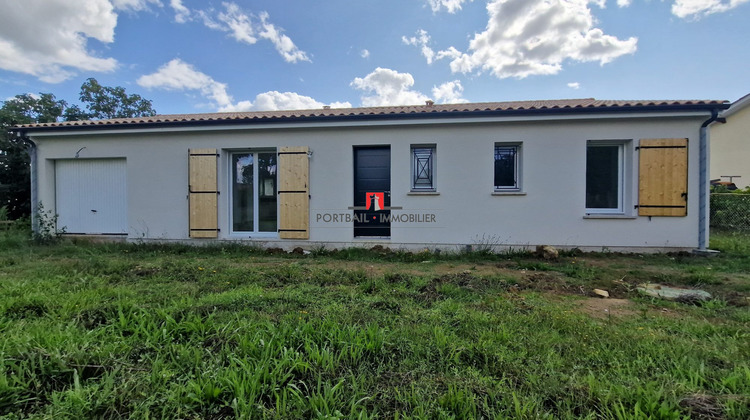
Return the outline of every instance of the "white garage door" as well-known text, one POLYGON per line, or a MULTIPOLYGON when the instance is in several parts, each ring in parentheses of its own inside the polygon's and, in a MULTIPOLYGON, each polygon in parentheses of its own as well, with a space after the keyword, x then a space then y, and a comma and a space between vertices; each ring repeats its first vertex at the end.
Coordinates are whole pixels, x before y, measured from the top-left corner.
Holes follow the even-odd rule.
POLYGON ((120 234, 127 233, 126 165, 125 159, 78 159, 74 160, 56 160, 56 211, 58 215, 58 228, 65 228, 66 233, 97 234, 120 234))

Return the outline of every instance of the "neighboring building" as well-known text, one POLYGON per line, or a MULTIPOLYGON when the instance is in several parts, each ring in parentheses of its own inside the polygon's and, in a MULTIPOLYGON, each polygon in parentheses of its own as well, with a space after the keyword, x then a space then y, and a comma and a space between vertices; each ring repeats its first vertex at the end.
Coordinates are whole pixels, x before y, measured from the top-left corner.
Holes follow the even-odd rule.
POLYGON ((750 186, 750 93, 732 104, 730 108, 722 112, 720 116, 726 119, 726 124, 714 123, 711 127, 711 140, 710 177, 712 181, 717 180, 721 182, 734 183, 737 188, 743 189, 750 186))
POLYGON ((394 107, 154 116, 145 118, 39 124, 15 127, 16 134, 32 142, 32 202, 56 213, 67 233, 121 235, 130 240, 173 240, 200 243, 214 239, 248 241, 266 246, 308 247, 384 246, 413 249, 423 248, 462 249, 468 245, 497 249, 526 247, 543 244, 588 250, 654 251, 705 248, 707 237, 707 162, 698 145, 707 138, 704 126, 729 104, 721 101, 606 101, 586 99, 572 100, 394 107))

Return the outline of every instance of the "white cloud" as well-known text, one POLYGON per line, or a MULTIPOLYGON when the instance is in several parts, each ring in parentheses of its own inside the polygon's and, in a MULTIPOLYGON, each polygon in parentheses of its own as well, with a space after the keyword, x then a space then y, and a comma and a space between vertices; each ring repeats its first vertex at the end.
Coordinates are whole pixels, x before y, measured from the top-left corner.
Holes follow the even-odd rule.
POLYGON ((570 82, 572 83, 568 83, 567 86, 572 89, 578 90, 581 86, 579 82, 570 82))
POLYGON ((456 80, 444 83, 439 86, 433 87, 432 92, 436 101, 440 103, 463 103, 470 102, 462 97, 464 88, 459 80, 456 80))
POLYGON ((216 81, 209 76, 197 70, 193 66, 178 59, 173 59, 161 67, 154 73, 142 76, 137 80, 137 84, 143 87, 151 89, 153 88, 178 91, 187 90, 198 90, 203 96, 212 101, 220 108, 232 105, 233 99, 227 92, 227 85, 216 81))
POLYGON ((468 1, 474 1, 472 0, 427 0, 433 11, 433 12, 437 12, 444 8, 450 13, 454 13, 457 11, 462 9, 462 4, 468 1))
POLYGON ((191 12, 188 8, 183 5, 182 0, 170 0, 170 7, 174 10, 175 14, 175 22, 180 23, 185 23, 191 20, 191 12))
POLYGON ((617 0, 617 5, 620 7, 627 7, 631 5, 632 0, 617 0))
POLYGON ((269 40, 273 43, 277 50, 287 62, 294 63, 301 61, 311 61, 305 52, 300 50, 292 41, 289 37, 281 33, 283 31, 277 28, 276 26, 268 22, 269 14, 263 11, 260 16, 262 28, 260 34, 261 38, 269 40))
POLYGON ((369 50, 365 49, 364 49, 360 52, 360 56, 365 59, 370 57, 370 53, 369 50))
POLYGON ((390 69, 377 67, 374 71, 363 78, 356 78, 351 82, 351 86, 359 90, 369 93, 374 93, 371 95, 363 95, 361 98, 363 106, 386 106, 422 104, 430 98, 419 92, 410 89, 414 84, 414 79, 410 73, 400 73, 390 69))
POLYGON ((107 0, 81 0, 74 2, 67 0, 25 0, 4 2, 3 11, 0 15, 0 69, 32 75, 47 83, 57 83, 74 76, 78 71, 101 72, 113 71, 117 66, 117 61, 113 58, 104 58, 96 55, 87 48, 87 39, 92 38, 105 43, 114 42, 114 31, 117 24, 117 17, 112 4, 107 0))
POLYGON ((213 10, 199 10, 195 11, 205 26, 211 29, 227 32, 237 41, 251 45, 256 43, 259 38, 270 41, 278 52, 287 62, 294 63, 301 61, 311 61, 307 53, 299 49, 288 35, 283 34, 283 30, 269 22, 269 16, 268 12, 262 12, 257 17, 245 11, 235 3, 223 2, 224 11, 217 13, 213 10))
POLYGON ((635 53, 638 39, 634 37, 624 40, 606 34, 600 29, 594 27, 594 19, 588 5, 592 3, 602 6, 605 0, 491 0, 486 7, 490 18, 485 31, 474 36, 469 45, 469 52, 465 53, 451 47, 438 53, 436 59, 451 58, 451 71, 466 73, 487 70, 499 78, 517 77, 522 78, 533 75, 550 75, 560 72, 565 59, 583 62, 597 61, 603 65, 623 55, 635 53))
POLYGON ((160 0, 112 0, 112 3, 115 9, 122 10, 127 10, 136 12, 141 11, 148 10, 151 5, 162 7, 163 5, 160 0))
POLYGON ((310 97, 301 95, 293 92, 286 92, 270 91, 256 95, 255 101, 242 101, 229 107, 224 107, 219 111, 264 111, 285 110, 308 109, 319 109, 329 105, 332 108, 350 108, 351 104, 347 102, 336 102, 329 104, 325 104, 310 97))
POLYGON ((243 42, 251 45, 256 43, 258 39, 254 35, 253 23, 251 23, 250 16, 243 12, 237 4, 231 3, 223 3, 225 11, 218 14, 218 19, 226 25, 222 27, 222 30, 228 31, 235 40, 239 42, 243 42))
POLYGON ((428 64, 432 63, 435 57, 435 53, 433 49, 428 46, 431 38, 425 30, 421 29, 417 31, 417 36, 407 38, 406 36, 402 36, 402 42, 407 45, 420 46, 422 55, 426 58, 428 64))
POLYGON ((690 18, 697 19, 711 14, 725 12, 749 1, 749 0, 675 0, 671 10, 673 14, 681 18, 690 18))
POLYGON ((204 25, 209 28, 215 30, 229 32, 230 30, 226 25, 216 22, 210 14, 213 10, 209 11, 199 10, 194 10, 195 14, 199 17, 204 25))
MULTIPOLYGON (((311 109, 322 108, 325 104, 317 101, 312 98, 291 92, 280 92, 272 91, 258 94, 254 101, 240 101, 235 103, 233 98, 227 91, 227 85, 216 80, 179 59, 174 59, 161 67, 154 73, 142 76, 136 81, 140 86, 151 89, 160 89, 176 91, 197 91, 214 105, 217 110, 223 112, 304 109, 311 109)), ((328 105, 334 108, 341 108, 352 107, 348 102, 335 102, 328 105)))

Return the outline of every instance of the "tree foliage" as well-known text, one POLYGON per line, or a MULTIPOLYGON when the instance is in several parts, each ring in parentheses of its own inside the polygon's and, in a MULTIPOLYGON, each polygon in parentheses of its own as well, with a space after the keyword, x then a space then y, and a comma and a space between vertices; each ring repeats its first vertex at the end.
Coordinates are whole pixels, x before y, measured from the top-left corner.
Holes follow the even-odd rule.
POLYGON ((89 78, 82 84, 79 99, 85 106, 85 112, 77 106, 70 106, 65 114, 66 120, 91 119, 131 118, 145 116, 152 116, 156 114, 152 106, 152 101, 143 98, 139 95, 135 94, 128 95, 123 87, 112 87, 102 86, 95 78, 89 78))
POLYGON ((8 132, 10 127, 20 124, 41 123, 58 121, 67 105, 65 101, 56 99, 53 94, 45 93, 37 97, 27 94, 16 96, 12 99, 5 101, 0 109, 0 129, 2 133, 0 137, 0 207, 5 207, 9 218, 16 219, 30 214, 30 180, 29 157, 27 150, 27 144, 21 139, 8 132))
POLYGON ((60 100, 50 93, 44 93, 37 95, 23 94, 2 102, 0 109, 0 207, 6 207, 9 218, 14 219, 30 215, 31 206, 30 199, 30 173, 28 149, 30 145, 21 138, 16 137, 9 132, 10 128, 16 125, 92 119, 129 118, 156 115, 151 102, 136 94, 128 95, 123 87, 111 87, 103 86, 95 79, 91 78, 82 84, 79 99, 84 106, 70 105, 64 100, 60 100))

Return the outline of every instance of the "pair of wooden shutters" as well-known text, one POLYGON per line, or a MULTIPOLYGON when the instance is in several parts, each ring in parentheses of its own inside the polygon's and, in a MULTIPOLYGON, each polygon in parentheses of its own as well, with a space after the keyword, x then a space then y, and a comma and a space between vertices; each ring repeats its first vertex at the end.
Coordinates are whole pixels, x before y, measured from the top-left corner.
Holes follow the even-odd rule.
MULTIPOLYGON (((308 146, 282 147, 278 154, 279 237, 283 239, 309 239, 309 173, 308 146)), ((219 154, 216 149, 189 149, 189 226, 191 238, 217 238, 219 230, 218 223, 218 180, 217 175, 219 154)))
POLYGON ((688 139, 682 138, 675 139, 641 139, 638 147, 639 155, 639 196, 638 211, 640 216, 687 216, 688 146, 688 139))

